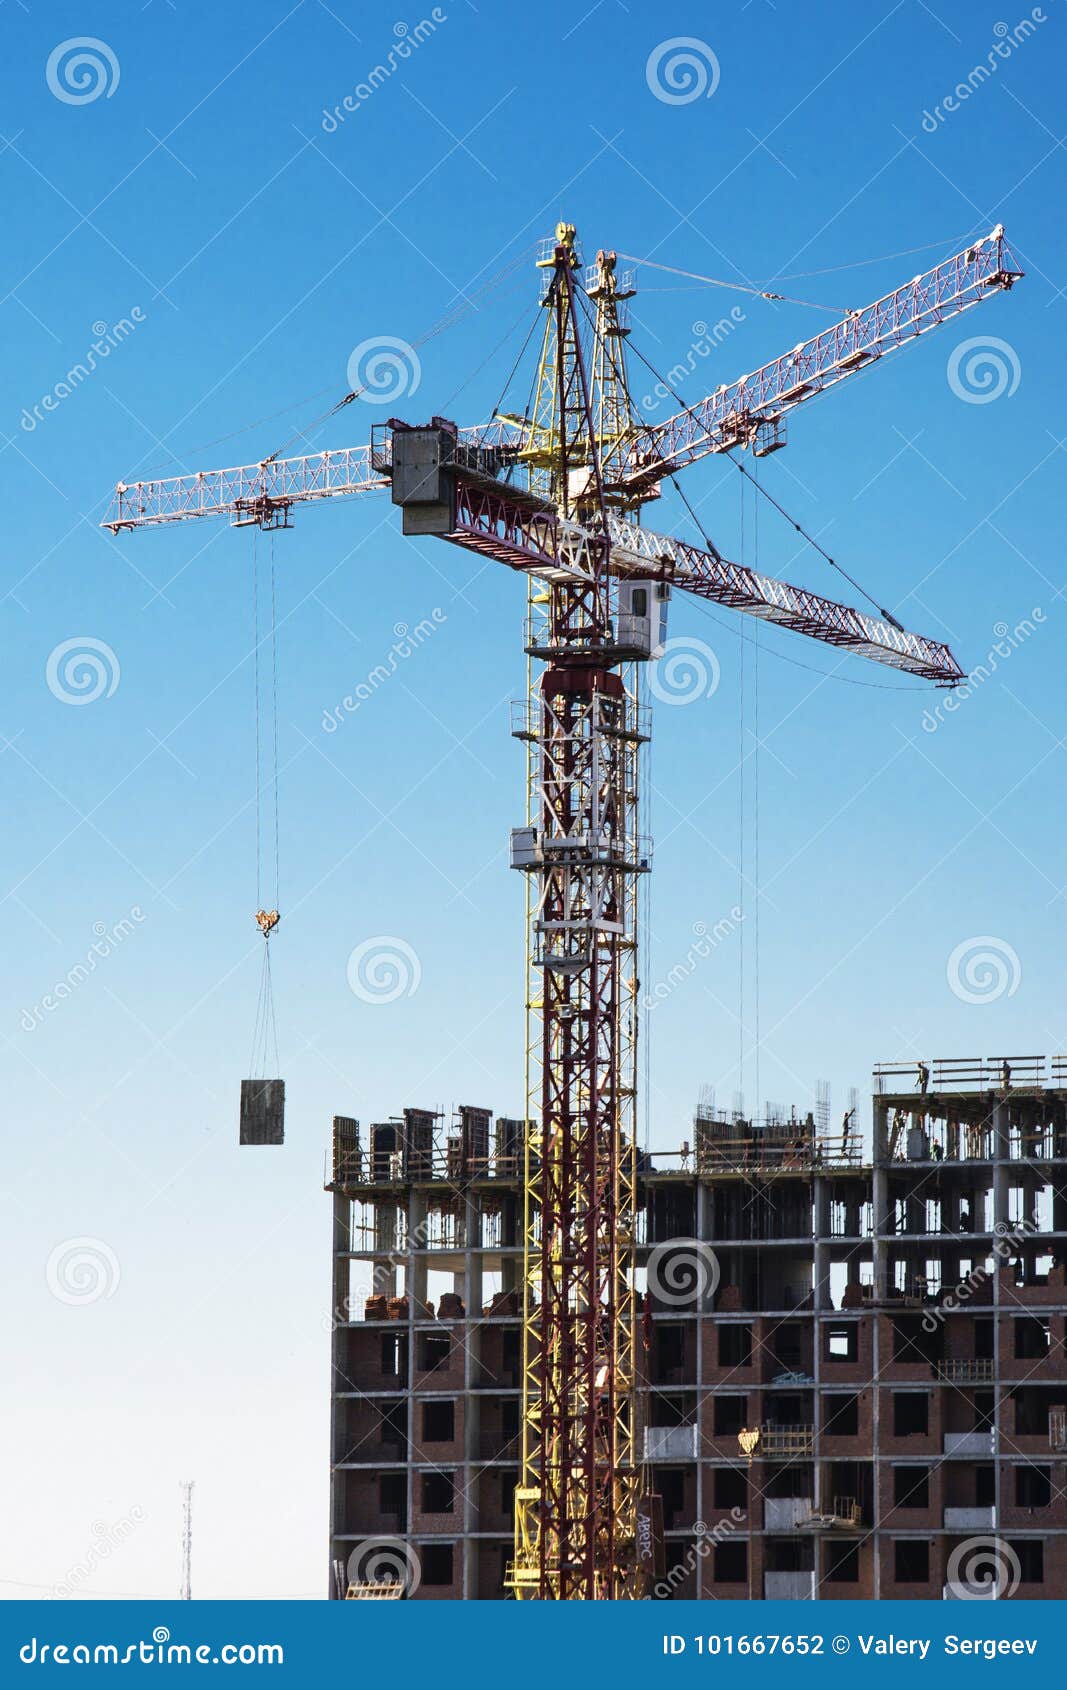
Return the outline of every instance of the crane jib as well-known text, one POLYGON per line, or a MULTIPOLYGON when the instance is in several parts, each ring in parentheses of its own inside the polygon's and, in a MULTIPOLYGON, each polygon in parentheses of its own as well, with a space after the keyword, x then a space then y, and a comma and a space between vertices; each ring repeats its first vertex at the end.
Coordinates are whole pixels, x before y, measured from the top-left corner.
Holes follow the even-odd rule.
MULTIPOLYGON (((760 453, 781 443, 784 414, 864 369, 892 349, 912 343, 924 333, 1020 280, 1000 225, 990 235, 757 370, 658 425, 644 425, 633 447, 633 462, 616 486, 649 497, 663 477, 708 455, 746 446, 760 453)), ((283 526, 294 506, 388 488, 387 450, 373 444, 159 479, 118 483, 104 526, 116 532, 211 516, 228 516, 234 523, 257 522, 262 526, 283 526)), ((522 425, 500 418, 486 424, 457 431, 459 443, 499 453, 501 462, 522 443, 522 425)))

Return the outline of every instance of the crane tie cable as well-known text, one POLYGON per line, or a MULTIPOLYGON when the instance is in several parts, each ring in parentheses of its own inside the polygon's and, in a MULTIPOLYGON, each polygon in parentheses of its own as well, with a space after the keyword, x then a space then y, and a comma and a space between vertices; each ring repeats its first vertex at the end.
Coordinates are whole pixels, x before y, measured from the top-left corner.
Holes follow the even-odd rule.
MULTIPOLYGON (((897 618, 877 601, 785 508, 733 455, 731 451, 716 455, 724 456, 779 512, 793 527, 796 532, 810 545, 877 610, 882 617, 899 632, 905 631, 897 618)), ((680 495, 710 551, 717 561, 722 561, 720 552, 710 541, 689 502, 681 492, 675 474, 669 473, 669 479, 680 495)), ((646 367, 659 383, 670 391, 670 383, 631 341, 631 350, 646 367)))
POLYGON ((640 265, 666 273, 681 276, 701 284, 738 292, 774 302, 783 302, 831 313, 837 316, 853 314, 849 309, 789 296, 769 289, 707 276, 632 255, 619 254, 624 261, 640 265))

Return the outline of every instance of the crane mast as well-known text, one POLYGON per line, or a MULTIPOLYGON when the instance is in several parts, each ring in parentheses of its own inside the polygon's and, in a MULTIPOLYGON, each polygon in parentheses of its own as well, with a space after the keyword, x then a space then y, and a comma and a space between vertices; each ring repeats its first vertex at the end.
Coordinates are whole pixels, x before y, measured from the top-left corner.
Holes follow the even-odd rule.
POLYGON ((530 580, 527 652, 536 663, 517 730, 527 743, 528 826, 516 834, 512 865, 527 873, 528 957, 527 1024, 528 1077, 523 1304, 522 1472, 516 1491, 516 1544, 510 1582, 517 1599, 615 1599, 639 1594, 636 1537, 638 1473, 635 1458, 635 1114, 637 1027, 637 881, 648 862, 638 828, 639 764, 647 730, 636 698, 634 652, 620 643, 618 581, 612 577, 606 478, 633 436, 618 329, 613 255, 600 254, 588 292, 597 305, 591 365, 583 352, 574 226, 560 223, 550 255, 542 261, 550 278, 535 400, 515 459, 529 466, 531 483, 563 517, 560 561, 577 567, 530 580), (583 538, 577 555, 567 556, 567 536, 583 538))

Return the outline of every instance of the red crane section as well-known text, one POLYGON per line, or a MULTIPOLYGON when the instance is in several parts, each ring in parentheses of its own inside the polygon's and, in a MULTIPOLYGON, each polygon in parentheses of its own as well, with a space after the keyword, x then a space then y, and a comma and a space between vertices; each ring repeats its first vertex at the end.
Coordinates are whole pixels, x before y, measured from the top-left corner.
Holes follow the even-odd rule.
MULTIPOLYGON (((964 678, 964 672, 947 645, 908 631, 884 615, 877 617, 766 575, 677 538, 656 533, 612 513, 606 518, 612 570, 616 575, 659 581, 938 684, 954 685, 964 678)), ((444 474, 455 463, 449 506, 451 526, 437 529, 443 538, 517 570, 560 579, 579 580, 592 575, 595 546, 593 533, 530 497, 516 496, 509 484, 484 478, 476 482, 467 479, 462 468, 470 453, 445 425, 442 429, 404 430, 412 435, 432 435, 444 474)))

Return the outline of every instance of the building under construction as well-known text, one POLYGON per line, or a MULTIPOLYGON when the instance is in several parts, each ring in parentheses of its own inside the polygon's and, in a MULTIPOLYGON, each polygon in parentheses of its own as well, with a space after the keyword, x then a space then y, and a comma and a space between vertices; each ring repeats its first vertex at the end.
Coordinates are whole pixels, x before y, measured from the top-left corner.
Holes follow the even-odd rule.
MULTIPOLYGON (((654 1598, 1046 1598, 1067 1586, 1067 1286, 1067 1058, 1012 1057, 885 1064, 874 1073, 872 1156, 851 1113, 835 1132, 818 1110, 755 1121, 699 1108, 689 1143, 638 1155, 637 1315, 634 1450, 654 1505, 655 1566, 644 1593, 654 1598)), ((465 1106, 454 1121, 419 1108, 365 1130, 353 1119, 336 1117, 327 1183, 334 1200, 331 1594, 402 1594, 419 1599, 501 1599, 513 1594, 515 1488, 521 1475, 524 1122, 465 1106), (381 1584, 359 1562, 368 1554, 386 1567, 381 1584)))

